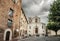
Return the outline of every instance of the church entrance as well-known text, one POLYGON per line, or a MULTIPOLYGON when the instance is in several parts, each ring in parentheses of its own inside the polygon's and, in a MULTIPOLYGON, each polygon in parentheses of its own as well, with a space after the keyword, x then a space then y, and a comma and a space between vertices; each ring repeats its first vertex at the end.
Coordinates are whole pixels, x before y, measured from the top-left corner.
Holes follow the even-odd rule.
POLYGON ((35 28, 35 33, 38 34, 38 28, 35 28))
POLYGON ((35 28, 35 35, 38 36, 39 36, 38 32, 38 28, 35 28))

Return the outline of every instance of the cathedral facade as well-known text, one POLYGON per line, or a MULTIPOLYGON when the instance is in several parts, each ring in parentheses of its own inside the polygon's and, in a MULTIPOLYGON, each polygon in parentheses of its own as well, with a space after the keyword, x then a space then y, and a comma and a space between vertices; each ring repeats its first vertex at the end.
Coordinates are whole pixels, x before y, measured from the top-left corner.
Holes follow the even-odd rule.
POLYGON ((40 17, 34 16, 36 17, 29 17, 28 22, 28 28, 27 32, 29 36, 39 36, 37 35, 41 36, 45 36, 46 34, 46 27, 44 23, 40 22, 40 17))

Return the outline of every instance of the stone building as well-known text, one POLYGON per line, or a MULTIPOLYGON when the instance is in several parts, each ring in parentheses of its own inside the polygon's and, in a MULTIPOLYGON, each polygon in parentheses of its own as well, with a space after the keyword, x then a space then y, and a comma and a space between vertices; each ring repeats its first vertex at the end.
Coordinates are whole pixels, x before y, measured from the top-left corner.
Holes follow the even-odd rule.
MULTIPOLYGON (((14 33, 17 33, 15 32, 16 28, 19 28, 19 25, 20 23, 19 22, 20 21, 19 18, 20 18, 20 14, 21 14, 21 0, 0 0, 0 33, 4 33, 5 29, 7 33, 7 31, 10 31, 10 30, 8 30, 8 29, 11 29, 13 38, 15 36, 14 33), (7 30, 6 29, 7 29, 7 30)), ((3 36, 3 34, 0 35, 1 38, 3 36)), ((7 37, 10 37, 7 35, 7 37)), ((11 40, 10 38, 9 40, 11 40)), ((11 33, 9 32, 9 33, 11 33)), ((6 38, 6 36, 5 37, 6 38)), ((3 40, 3 39, 2 40, 3 40)), ((5 40, 5 39, 4 40, 5 40)))
POLYGON ((21 28, 16 28, 16 31, 19 33, 20 30, 20 38, 25 38, 23 37, 27 36, 27 26, 28 22, 25 14, 23 9, 21 7, 21 14, 19 15, 21 15, 19 19, 20 19, 20 25, 19 23, 20 27, 21 28))
POLYGON ((21 9, 22 11, 21 12, 20 23, 21 23, 20 26, 20 32, 21 30, 20 34, 21 32, 21 37, 23 37, 27 35, 27 27, 28 23, 27 25, 28 22, 25 14, 23 9, 21 9))
MULTIPOLYGON (((47 30, 48 34, 48 36, 55 36, 56 35, 55 31, 51 30, 47 30)), ((58 30, 57 33, 57 35, 60 35, 60 30, 58 30)))
POLYGON ((40 22, 40 17, 34 16, 36 17, 29 17, 28 20, 28 28, 27 32, 29 36, 37 36, 35 35, 39 36, 37 35, 41 36, 45 36, 46 32, 46 27, 44 23, 40 22))

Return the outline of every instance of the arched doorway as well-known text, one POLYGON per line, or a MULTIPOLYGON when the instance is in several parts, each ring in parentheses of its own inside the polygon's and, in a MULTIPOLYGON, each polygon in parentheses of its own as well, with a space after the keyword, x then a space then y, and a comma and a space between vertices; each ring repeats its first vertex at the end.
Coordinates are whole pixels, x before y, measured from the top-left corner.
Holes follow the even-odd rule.
POLYGON ((12 33, 11 29, 6 29, 4 33, 4 41, 8 41, 12 40, 12 33))
POLYGON ((6 34, 6 41, 9 41, 10 33, 10 31, 7 31, 6 34))
POLYGON ((35 33, 38 34, 38 28, 35 28, 35 33))
POLYGON ((38 28, 35 28, 35 35, 38 36, 39 36, 38 28))

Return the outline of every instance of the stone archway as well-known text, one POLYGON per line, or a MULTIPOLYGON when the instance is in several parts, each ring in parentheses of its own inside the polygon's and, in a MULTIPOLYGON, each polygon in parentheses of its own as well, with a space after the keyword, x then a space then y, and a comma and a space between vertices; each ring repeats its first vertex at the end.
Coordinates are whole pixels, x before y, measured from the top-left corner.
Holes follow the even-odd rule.
POLYGON ((12 40, 12 33, 11 29, 6 29, 4 33, 4 41, 7 41, 12 40))

